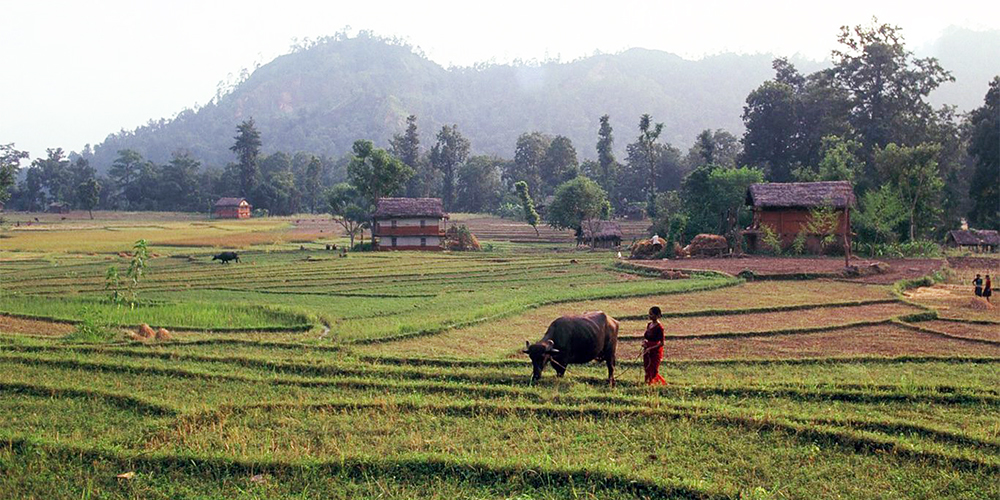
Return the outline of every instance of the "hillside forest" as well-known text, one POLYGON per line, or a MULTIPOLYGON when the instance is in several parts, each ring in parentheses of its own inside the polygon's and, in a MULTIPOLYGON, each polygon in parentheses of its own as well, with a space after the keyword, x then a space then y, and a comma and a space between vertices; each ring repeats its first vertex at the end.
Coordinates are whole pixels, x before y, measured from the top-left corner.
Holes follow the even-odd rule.
MULTIPOLYGON (((519 219, 535 207, 548 209, 544 220, 552 226, 579 229, 585 219, 650 216, 654 232, 682 241, 700 233, 727 234, 746 221, 743 194, 750 183, 835 180, 851 181, 858 199, 856 230, 861 240, 889 243, 940 239, 964 217, 975 228, 998 228, 1000 216, 1000 75, 993 78, 979 107, 960 115, 954 106, 933 106, 927 96, 954 76, 935 59, 917 57, 906 46, 899 27, 876 22, 841 29, 831 67, 808 72, 784 57, 772 60, 773 76, 744 96, 741 137, 722 128, 706 127, 682 150, 671 123, 685 118, 637 113, 633 116, 554 116, 546 126, 526 127, 500 95, 491 105, 491 118, 516 134, 512 157, 481 153, 504 148, 468 139, 470 125, 460 122, 424 125, 420 109, 406 109, 406 121, 386 142, 350 116, 323 126, 348 128, 354 143, 336 145, 343 153, 303 142, 300 149, 281 151, 266 147, 274 126, 261 127, 252 115, 229 121, 228 128, 190 129, 190 145, 165 152, 125 147, 109 154, 115 139, 77 154, 55 147, 33 160, 13 144, 0 145, 0 199, 8 210, 43 211, 55 202, 81 209, 209 212, 212 202, 222 196, 245 196, 259 215, 284 215, 302 212, 330 213, 363 224, 377 196, 441 197, 447 211, 493 213, 519 219), (592 142, 582 144, 566 135, 539 130, 558 130, 559 123, 590 123, 592 142), (221 160, 204 145, 206 137, 227 143, 228 160, 221 160)), ((245 105, 253 96, 239 84, 219 95, 209 107, 245 105)), ((370 118, 384 115, 383 106, 401 106, 400 102, 378 101, 350 108, 370 118)), ((320 52, 356 39, 333 37, 302 48, 301 52, 320 52)), ((197 121, 203 111, 187 111, 161 128, 175 131, 178 122, 197 121)), ((417 95, 437 85, 432 79, 408 82, 409 91, 417 95)), ((303 127, 316 121, 290 111, 287 127, 303 127)), ((284 74, 287 89, 311 80, 305 75, 284 74)), ((278 58, 267 71, 279 71, 288 59, 278 58)))

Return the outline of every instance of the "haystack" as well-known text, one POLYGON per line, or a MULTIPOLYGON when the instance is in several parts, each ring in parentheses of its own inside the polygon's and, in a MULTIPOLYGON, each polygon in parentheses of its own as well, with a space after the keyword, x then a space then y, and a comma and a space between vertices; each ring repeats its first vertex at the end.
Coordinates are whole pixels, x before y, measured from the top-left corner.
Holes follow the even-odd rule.
POLYGON ((970 309, 977 310, 991 310, 996 309, 994 305, 985 299, 980 297, 971 297, 968 305, 970 309))
POLYGON ((728 243, 725 237, 719 235, 709 234, 700 234, 695 236, 691 243, 683 249, 685 254, 692 256, 717 256, 728 252, 728 243))
POLYGON ((147 324, 144 323, 139 326, 138 335, 146 339, 154 339, 156 336, 156 332, 147 324))
POLYGON ((168 341, 173 339, 169 331, 164 328, 159 328, 156 332, 155 337, 157 341, 168 341))
POLYGON ((653 258, 663 250, 665 243, 663 239, 655 235, 653 237, 647 240, 640 240, 634 243, 631 247, 630 259, 648 259, 653 258))

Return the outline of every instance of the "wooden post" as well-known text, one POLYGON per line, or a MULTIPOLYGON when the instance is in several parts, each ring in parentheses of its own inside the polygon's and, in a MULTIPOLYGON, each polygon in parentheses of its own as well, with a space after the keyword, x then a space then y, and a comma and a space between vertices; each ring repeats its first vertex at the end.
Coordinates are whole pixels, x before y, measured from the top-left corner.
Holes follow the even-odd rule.
POLYGON ((850 237, 851 233, 850 214, 850 210, 849 206, 845 206, 844 216, 845 214, 845 225, 843 238, 845 250, 845 267, 850 267, 851 249, 851 242, 850 237))

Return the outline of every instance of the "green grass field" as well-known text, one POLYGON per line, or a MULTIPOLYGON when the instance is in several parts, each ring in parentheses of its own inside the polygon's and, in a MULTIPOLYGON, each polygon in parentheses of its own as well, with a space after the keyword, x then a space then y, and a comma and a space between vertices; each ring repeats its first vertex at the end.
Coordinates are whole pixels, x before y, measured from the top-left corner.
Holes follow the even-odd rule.
MULTIPOLYGON (((134 310, 107 303, 103 276, 108 265, 125 266, 127 242, 96 255, 83 227, 59 251, 24 239, 19 250, 0 247, 0 472, 0 498, 281 498, 600 499, 998 498, 1000 489, 1000 340, 991 336, 992 317, 958 308, 936 311, 933 301, 903 298, 890 287, 828 280, 742 282, 720 275, 699 275, 687 280, 664 280, 620 271, 609 252, 574 251, 565 245, 496 243, 495 251, 469 254, 400 252, 339 256, 312 243, 265 243, 241 251, 241 264, 212 263, 212 247, 158 247, 139 289, 140 303, 134 310), (525 339, 535 341, 557 315, 600 308, 623 320, 618 388, 607 389, 603 365, 572 366, 563 380, 547 371, 539 383, 529 384, 530 364, 519 352, 525 339), (80 344, 44 330, 80 320, 84 308, 126 328, 143 322, 176 330, 173 341, 80 344), (647 388, 633 353, 647 307, 663 306, 668 339, 664 387, 647 388)), ((156 224, 193 224, 165 217, 156 224)))

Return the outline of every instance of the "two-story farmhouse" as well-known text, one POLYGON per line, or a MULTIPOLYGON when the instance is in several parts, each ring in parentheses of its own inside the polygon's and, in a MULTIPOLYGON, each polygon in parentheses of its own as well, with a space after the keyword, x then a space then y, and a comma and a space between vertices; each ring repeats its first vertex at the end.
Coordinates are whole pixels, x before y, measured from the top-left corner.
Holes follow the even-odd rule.
POLYGON ((377 247, 382 250, 442 250, 445 231, 444 223, 448 216, 444 211, 441 199, 435 198, 380 198, 374 214, 375 224, 373 234, 377 247))
MULTIPOLYGON (((850 209, 855 205, 855 198, 850 181, 829 181, 825 182, 774 183, 754 184, 749 187, 746 194, 746 203, 753 211, 753 219, 750 227, 744 231, 749 249, 758 251, 762 245, 762 237, 765 226, 779 238, 783 248, 788 248, 799 234, 808 232, 807 228, 811 220, 811 210, 822 207, 832 207, 837 215, 836 241, 840 244, 844 241, 850 241, 850 209)), ((819 235, 805 234, 805 248, 811 252, 822 253, 823 247, 819 235)))
POLYGON ((252 207, 245 198, 224 197, 216 201, 214 205, 213 216, 218 219, 239 219, 250 218, 252 207))

